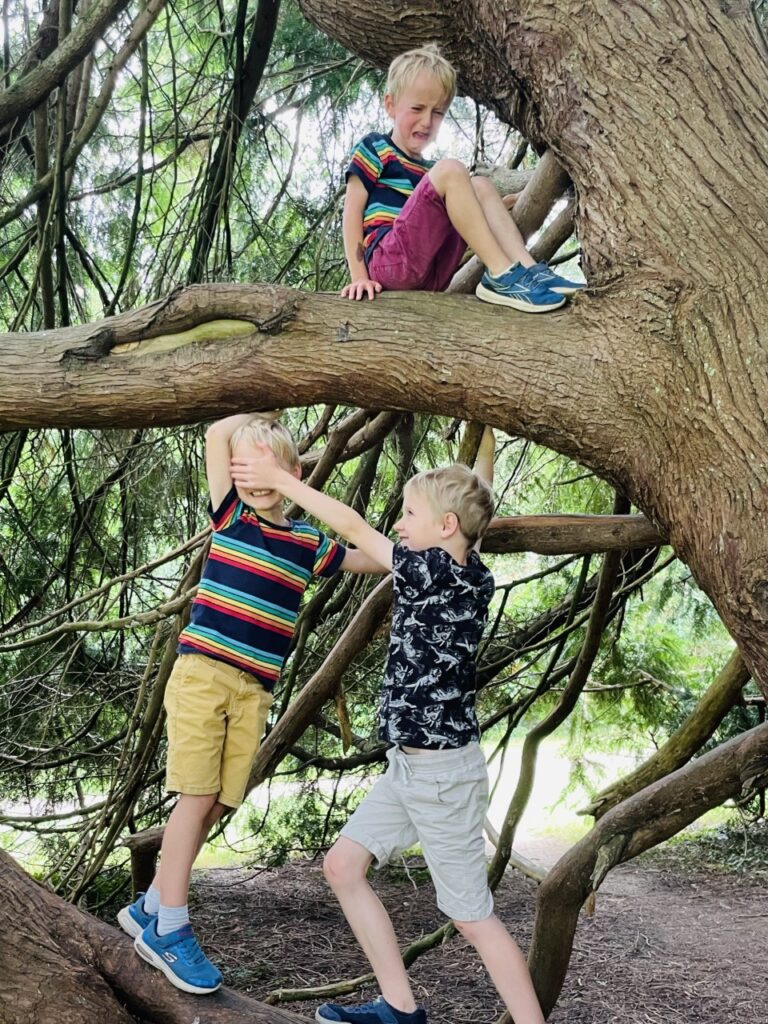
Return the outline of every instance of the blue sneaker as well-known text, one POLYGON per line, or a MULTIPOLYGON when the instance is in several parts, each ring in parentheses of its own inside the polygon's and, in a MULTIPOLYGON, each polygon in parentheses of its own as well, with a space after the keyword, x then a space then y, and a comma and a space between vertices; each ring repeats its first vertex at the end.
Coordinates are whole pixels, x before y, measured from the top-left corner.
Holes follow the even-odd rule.
POLYGON ((204 954, 189 924, 184 925, 181 929, 162 936, 157 934, 157 922, 154 918, 150 924, 134 941, 134 948, 145 961, 162 971, 174 986, 186 992, 197 994, 207 994, 216 991, 222 984, 222 975, 204 954))
POLYGON ((315 1020, 319 1022, 348 1022, 348 1024, 426 1024, 427 1019, 425 1010, 421 1008, 407 1014, 396 1010, 380 996, 374 1001, 357 1006, 344 1006, 328 1003, 323 1004, 316 1010, 315 1020))
POLYGON ((144 893, 139 893, 136 900, 131 904, 121 909, 117 915, 118 922, 123 931, 133 938, 137 937, 158 916, 147 913, 144 908, 144 893))
POLYGON ((540 282, 533 272, 534 268, 525 268, 518 262, 505 272, 494 277, 486 270, 476 289, 476 296, 486 302, 508 306, 524 312, 536 313, 553 311, 565 303, 565 297, 553 292, 540 282))
POLYGON ((575 294, 580 291, 584 290, 585 284, 567 279, 553 272, 547 264, 540 262, 529 268, 530 272, 541 285, 558 294, 567 296, 575 294))

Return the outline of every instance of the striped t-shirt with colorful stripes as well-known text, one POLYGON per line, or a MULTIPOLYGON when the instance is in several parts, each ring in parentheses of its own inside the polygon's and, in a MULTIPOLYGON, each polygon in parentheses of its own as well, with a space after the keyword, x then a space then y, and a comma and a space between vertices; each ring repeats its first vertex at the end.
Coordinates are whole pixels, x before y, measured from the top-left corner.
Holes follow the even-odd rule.
POLYGON ((268 690, 272 690, 278 678, 292 638, 302 596, 311 578, 331 576, 338 570, 347 550, 313 526, 300 520, 289 520, 289 525, 278 526, 261 517, 240 499, 233 486, 216 511, 209 506, 213 531, 210 551, 192 608, 190 622, 180 635, 177 650, 181 654, 197 653, 228 663, 253 675, 268 690))
POLYGON ((346 181, 352 174, 361 180, 369 196, 363 218, 363 233, 364 255, 366 266, 376 246, 392 227, 406 202, 427 171, 434 165, 434 161, 419 160, 408 156, 394 144, 390 136, 376 132, 366 135, 353 149, 350 163, 346 171, 346 181))

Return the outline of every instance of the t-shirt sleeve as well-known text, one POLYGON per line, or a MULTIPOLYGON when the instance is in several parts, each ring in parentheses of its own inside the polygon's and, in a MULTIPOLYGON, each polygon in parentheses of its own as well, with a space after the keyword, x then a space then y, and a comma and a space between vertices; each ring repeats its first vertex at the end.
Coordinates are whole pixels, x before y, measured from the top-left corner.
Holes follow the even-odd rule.
POLYGON ((329 577, 338 571, 346 553, 346 547, 319 531, 319 540, 315 555, 315 559, 312 572, 312 576, 329 577))
POLYGON ((208 512, 212 526, 215 531, 220 531, 228 526, 237 519, 237 511, 240 501, 234 484, 227 493, 217 509, 214 510, 212 504, 209 499, 208 508, 208 512))
POLYGON ((393 579, 396 586, 415 587, 417 592, 425 592, 445 575, 445 560, 439 548, 428 548, 421 551, 412 551, 399 544, 395 544, 393 551, 393 579))
POLYGON ((367 136, 354 147, 345 174, 345 181, 352 175, 358 177, 362 182, 368 194, 372 193, 383 170, 383 164, 371 141, 371 137, 367 136))

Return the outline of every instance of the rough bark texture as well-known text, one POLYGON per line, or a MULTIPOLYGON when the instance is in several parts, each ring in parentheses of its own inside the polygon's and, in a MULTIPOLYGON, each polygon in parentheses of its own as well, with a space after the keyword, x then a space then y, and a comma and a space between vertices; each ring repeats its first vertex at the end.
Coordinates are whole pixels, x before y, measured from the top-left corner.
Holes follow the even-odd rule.
POLYGON ((97 1020, 114 1024, 134 1024, 138 1020, 153 1024, 297 1024, 303 1019, 282 1009, 265 1005, 226 989, 205 997, 184 994, 169 984, 161 973, 140 961, 124 933, 82 912, 37 884, 0 850, 0 925, 4 938, 0 951, 0 1021, 7 1024, 93 1024, 97 1020))
MULTIPOLYGON (((768 442, 759 395, 737 388, 740 352, 750 345, 733 346, 707 393, 696 397, 686 382, 693 368, 674 344, 655 345, 636 334, 630 345, 631 316, 625 308, 618 329, 608 299, 586 297, 547 317, 528 317, 481 305, 473 297, 391 293, 371 304, 347 303, 336 296, 303 294, 280 288, 223 284, 188 288, 150 306, 91 325, 35 335, 6 335, 0 357, 0 424, 4 429, 45 424, 63 426, 179 423, 247 408, 329 401, 377 408, 420 409, 488 422, 573 456, 622 488, 686 560, 739 643, 754 677, 768 690, 768 540, 758 514, 768 494, 768 472, 759 452, 768 442), (751 441, 741 438, 738 423, 749 420, 751 441)), ((750 374, 763 376, 766 361, 758 347, 750 374)))
POLYGON ((483 539, 482 550, 487 553, 535 552, 541 554, 590 553, 652 547, 665 543, 665 537, 642 515, 609 515, 597 516, 572 514, 505 517, 493 520, 491 527, 483 539))
MULTIPOLYGON (((574 457, 622 490, 689 565, 741 648, 747 667, 768 696, 768 413, 768 297, 763 284, 768 213, 768 82, 765 47, 746 0, 627 2, 568 0, 369 0, 300 0, 306 15, 353 50, 380 65, 419 42, 438 41, 459 69, 462 86, 522 130, 540 151, 548 150, 576 190, 575 220, 590 290, 556 314, 534 318, 482 306, 472 296, 388 295, 366 304, 272 288, 224 285, 189 288, 148 307, 91 326, 4 338, 0 355, 0 428, 181 423, 251 408, 325 401, 379 409, 432 411, 495 425, 574 457)), ((762 726, 623 801, 560 863, 543 885, 531 957, 533 973, 548 1008, 559 991, 580 906, 610 866, 658 842, 765 772, 768 726, 762 726)))

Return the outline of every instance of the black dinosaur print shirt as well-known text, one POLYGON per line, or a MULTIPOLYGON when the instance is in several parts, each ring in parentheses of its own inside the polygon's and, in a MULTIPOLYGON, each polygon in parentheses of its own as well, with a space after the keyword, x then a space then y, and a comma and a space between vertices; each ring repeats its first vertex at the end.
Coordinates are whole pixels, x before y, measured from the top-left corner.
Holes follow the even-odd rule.
POLYGON ((475 708, 477 647, 487 619, 489 604, 494 592, 493 576, 474 550, 469 554, 467 564, 459 565, 445 549, 436 547, 416 552, 395 544, 393 555, 394 604, 389 653, 379 716, 379 737, 394 744, 435 749, 460 747, 480 738, 475 708))

